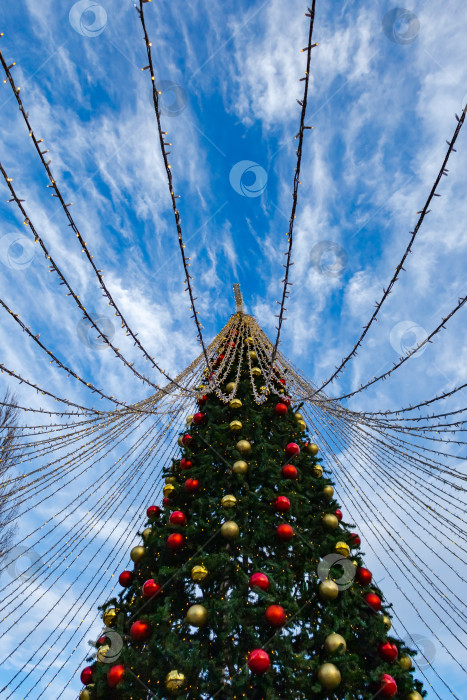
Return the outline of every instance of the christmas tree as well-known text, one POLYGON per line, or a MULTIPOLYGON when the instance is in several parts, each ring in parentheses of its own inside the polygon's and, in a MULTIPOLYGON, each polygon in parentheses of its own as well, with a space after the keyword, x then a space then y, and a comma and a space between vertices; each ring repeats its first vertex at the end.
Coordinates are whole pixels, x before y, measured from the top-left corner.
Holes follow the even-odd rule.
POLYGON ((287 376, 277 363, 267 372, 272 347, 251 318, 240 311, 230 321, 205 374, 206 384, 197 387, 197 412, 187 417, 188 428, 179 432, 180 455, 164 470, 163 507, 148 504, 146 525, 141 530, 142 543, 130 551, 134 567, 119 574, 120 594, 102 605, 104 629, 80 677, 84 684, 80 699, 209 698, 369 700, 375 698, 422 699, 422 684, 413 678, 411 650, 392 636, 390 608, 363 561, 358 534, 352 532, 334 497, 333 481, 320 464, 319 448, 307 433, 307 426, 287 390, 287 376))

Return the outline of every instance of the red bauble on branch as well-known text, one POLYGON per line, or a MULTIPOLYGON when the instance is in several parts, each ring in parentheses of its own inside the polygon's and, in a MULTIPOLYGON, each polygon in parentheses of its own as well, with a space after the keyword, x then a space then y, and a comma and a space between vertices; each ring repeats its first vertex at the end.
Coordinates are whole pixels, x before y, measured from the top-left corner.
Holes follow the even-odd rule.
POLYGON ((138 642, 142 642, 146 641, 150 638, 152 631, 150 624, 141 620, 137 620, 131 625, 130 632, 130 636, 133 641, 138 642))
POLYGON ((285 379, 281 378, 280 377, 279 381, 281 384, 285 386, 286 382, 285 379))
POLYGON ((380 610, 382 602, 378 595, 377 595, 373 593, 368 593, 364 595, 364 599, 369 607, 374 611, 376 612, 380 610))
POLYGON ((298 472, 295 466, 290 464, 288 464, 283 466, 282 471, 282 476, 285 478, 292 479, 296 479, 298 475, 298 472))
POLYGON ((268 590, 269 586, 269 581, 268 577, 264 574, 260 572, 252 574, 249 580, 249 586, 252 588, 257 587, 263 590, 268 590))
POLYGON ((200 482, 196 479, 190 478, 185 481, 185 490, 189 493, 194 493, 199 490, 200 486, 200 482))
POLYGON ((363 567, 359 567, 356 571, 356 578, 357 582, 364 586, 370 585, 372 578, 372 573, 367 569, 363 567))
POLYGON ((125 674, 125 669, 123 665, 117 665, 110 668, 107 673, 107 679, 108 685, 112 687, 116 687, 123 679, 125 674))
POLYGON ((383 660, 391 663, 395 661, 398 657, 398 650, 396 645, 388 641, 380 642, 378 646, 378 652, 380 656, 383 660))
POLYGON ((147 517, 150 519, 154 518, 160 515, 161 511, 160 507, 155 505, 152 505, 148 507, 147 512, 147 517))
POLYGON ((184 513, 180 511, 174 511, 170 516, 169 521, 171 524, 178 525, 185 525, 187 521, 187 519, 184 513))
POLYGON ((192 468, 193 465, 191 460, 184 458, 183 457, 180 461, 180 466, 181 470, 187 470, 191 468, 192 468))
POLYGON ((281 512, 285 512, 289 510, 290 508, 290 499, 285 496, 278 496, 273 503, 273 506, 276 511, 281 512))
POLYGON ((387 674, 383 674, 380 679, 379 688, 379 696, 383 698, 393 698, 397 693, 397 685, 395 679, 391 675, 387 674))
POLYGON ((298 444, 292 442, 292 443, 287 444, 285 451, 288 456, 295 456, 299 454, 300 452, 300 448, 298 444))
POLYGON ((165 506, 169 505, 170 503, 170 499, 168 497, 164 497, 162 501, 162 505, 165 506))
POLYGON ((91 683, 92 683, 93 677, 93 669, 90 667, 85 667, 82 671, 80 675, 80 679, 83 684, 83 685, 87 685, 91 683))
POLYGON ((267 608, 265 613, 265 617, 268 623, 276 627, 279 627, 285 624, 286 620, 286 614, 284 609, 279 605, 272 605, 267 608))
POLYGON ((130 571, 126 570, 122 572, 121 572, 119 576, 119 581, 120 585, 126 588, 130 586, 131 586, 132 583, 134 579, 134 574, 130 571))
POLYGON ((247 662, 249 668, 253 673, 260 674, 265 673, 270 667, 270 659, 268 653, 264 650, 260 649, 256 649, 249 653, 247 662))
POLYGON ((288 408, 286 404, 284 403, 277 403, 274 409, 275 414, 279 416, 283 416, 287 414, 288 408))
MULTIPOLYGON (((207 414, 199 412, 193 415, 193 422, 195 425, 199 425, 205 422, 206 415, 207 414)), ((184 445, 185 443, 185 437, 184 439, 184 445)))
POLYGON ((335 514, 339 521, 341 521, 343 517, 342 511, 340 509, 336 509, 335 514))
POLYGON ((290 397, 287 397, 285 396, 281 398, 281 402, 287 406, 288 407, 290 407, 291 403, 291 401, 290 397))
POLYGON ((208 397, 205 395, 204 395, 196 400, 200 408, 203 407, 206 402, 208 397))
POLYGON ((351 543, 352 547, 356 547, 360 546, 361 542, 361 540, 358 534, 356 533, 351 533, 350 535, 351 539, 351 543))
POLYGON ((142 591, 144 598, 151 598, 159 593, 161 589, 160 585, 152 579, 148 579, 143 585, 142 591))
POLYGON ((192 436, 190 434, 186 434, 182 437, 182 441, 183 445, 188 445, 190 444, 192 440, 192 436))
POLYGON ((283 523, 276 527, 276 531, 277 537, 282 541, 289 541, 294 535, 294 531, 292 527, 288 524, 283 523))
POLYGON ((167 539, 167 546, 171 551, 176 551, 182 548, 184 544, 184 540, 185 540, 184 536, 179 533, 172 533, 167 539))

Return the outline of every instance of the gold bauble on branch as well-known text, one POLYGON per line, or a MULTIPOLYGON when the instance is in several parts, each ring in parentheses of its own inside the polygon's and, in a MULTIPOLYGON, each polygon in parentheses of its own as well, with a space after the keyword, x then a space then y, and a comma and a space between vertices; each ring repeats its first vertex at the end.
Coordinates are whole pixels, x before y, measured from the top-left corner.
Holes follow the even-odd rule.
POLYGON ((326 579, 320 583, 319 588, 319 595, 322 600, 333 600, 338 597, 339 589, 336 583, 330 579, 326 579))
POLYGON ((188 415, 186 419, 186 423, 187 425, 191 425, 193 419, 193 415, 188 415))
POLYGON ((142 533, 142 538, 145 540, 151 535, 152 531, 152 529, 150 528, 145 528, 142 533))
POLYGON ((407 655, 403 655, 399 660, 399 666, 405 671, 409 671, 412 667, 413 666, 412 659, 407 655))
POLYGON ((329 500, 331 500, 333 496, 334 492, 334 490, 332 486, 331 485, 327 485, 323 488, 322 492, 325 497, 329 500))
POLYGON ((241 460, 238 460, 233 464, 232 469, 234 473, 239 474, 245 474, 248 470, 248 465, 245 461, 241 460))
POLYGON ((232 521, 226 521, 221 528, 221 534, 225 539, 232 540, 236 539, 239 535, 240 530, 236 522, 232 521))
POLYGON ((297 412, 298 413, 294 413, 295 418, 298 420, 303 420, 303 417, 301 413, 297 412))
POLYGON ((242 407, 242 403, 240 399, 236 398, 233 398, 229 403, 229 407, 233 409, 238 409, 242 407))
POLYGON ((134 547, 133 547, 130 553, 130 557, 134 563, 138 563, 144 556, 146 549, 142 546, 136 546, 134 547))
POLYGON ((257 355, 255 351, 253 350, 251 351, 249 351, 249 356, 252 361, 256 361, 257 359, 257 355))
POLYGON ((327 652, 332 654, 338 652, 342 654, 346 652, 347 648, 345 639, 339 634, 333 633, 326 637, 324 645, 327 652))
POLYGON ((306 427, 306 423, 302 420, 298 420, 297 422, 297 426, 301 432, 305 431, 307 426, 306 427))
POLYGON ((186 680, 184 674, 176 670, 171 670, 167 675, 165 681, 166 688, 171 692, 174 693, 181 689, 185 686, 186 680))
POLYGON ((258 367, 253 367, 251 371, 251 372, 253 376, 258 377, 262 375, 262 370, 258 367))
POLYGON ((324 526, 328 529, 332 530, 338 528, 339 524, 338 518, 333 514, 325 514, 322 519, 323 521, 324 526))
POLYGON ((108 662, 107 658, 107 654, 110 650, 111 649, 110 645, 106 644, 99 646, 97 653, 97 661, 104 663, 108 662))
POLYGON ((237 500, 235 496, 231 494, 227 494, 229 495, 226 495, 222 498, 221 503, 222 507, 227 509, 232 508, 236 506, 237 500))
POLYGON ((92 700, 93 696, 93 691, 94 685, 92 684, 82 690, 79 696, 79 700, 92 700))
POLYGON ((251 444, 249 441, 245 440, 240 440, 236 445, 236 449, 242 454, 246 454, 250 452, 251 450, 251 444))
POLYGON ((199 385, 196 388, 197 391, 202 391, 205 387, 205 385, 203 384, 199 385))
POLYGON ((230 394, 235 388, 235 384, 234 382, 230 382, 226 385, 225 389, 226 393, 230 394))
POLYGON ((175 484, 176 482, 176 477, 174 476, 167 476, 165 479, 165 483, 168 484, 175 484))
POLYGON ((163 494, 165 497, 169 497, 175 490, 175 486, 172 484, 166 484, 163 489, 163 494))
POLYGON ((317 456, 316 455, 319 451, 319 447, 314 443, 308 443, 305 448, 305 451, 309 454, 313 456, 317 456))
POLYGON ((231 431, 237 432, 241 430, 243 426, 242 427, 242 422, 238 420, 233 420, 232 422, 231 420, 229 427, 231 431))
POLYGON ((248 344, 253 343, 253 337, 249 336, 247 338, 247 342, 248 344))
POLYGON ((191 572, 191 576, 192 580, 198 583, 202 582, 207 576, 208 575, 208 571, 206 567, 202 564, 201 565, 197 565, 192 568, 191 572))
POLYGON ((423 700, 423 698, 421 694, 416 691, 411 691, 407 696, 406 700, 423 700))
POLYGON ((201 627, 206 623, 208 614, 206 608, 199 604, 193 604, 188 610, 186 616, 186 621, 191 625, 197 627, 201 627))
POLYGON ((340 684, 341 680, 341 675, 339 669, 333 664, 329 663, 325 663, 319 668, 318 673, 318 679, 321 684, 325 689, 329 690, 333 690, 340 684))
POLYGON ((103 618, 102 618, 105 625, 105 626, 110 627, 114 624, 116 616, 117 616, 117 610, 114 608, 110 608, 103 613, 103 618))
POLYGON ((344 557, 349 557, 350 553, 350 548, 346 543, 342 541, 338 541, 335 545, 335 551, 339 554, 340 554, 344 557))
POLYGON ((392 622, 389 616, 385 615, 383 615, 383 622, 387 630, 391 629, 392 625, 392 622))
POLYGON ((177 441, 178 445, 181 447, 183 447, 182 437, 184 436, 179 436, 179 437, 177 441))
POLYGON ((312 473, 315 478, 321 478, 323 474, 323 469, 320 464, 315 464, 312 469, 312 473))

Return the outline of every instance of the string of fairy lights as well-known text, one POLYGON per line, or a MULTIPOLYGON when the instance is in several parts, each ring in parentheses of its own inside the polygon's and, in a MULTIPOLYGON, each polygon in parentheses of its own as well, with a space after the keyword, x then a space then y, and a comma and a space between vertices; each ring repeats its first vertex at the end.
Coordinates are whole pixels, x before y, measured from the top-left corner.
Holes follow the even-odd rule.
MULTIPOLYGON (((9 448, 21 458, 18 469, 7 476, 6 525, 20 524, 28 513, 28 528, 21 526, 21 536, 5 551, 7 579, 2 588, 0 639, 8 640, 12 630, 21 629, 0 660, 1 667, 13 669, 1 692, 4 698, 49 696, 50 685, 60 677, 62 698, 84 660, 86 642, 97 637, 101 625, 96 607, 115 590, 117 576, 143 526, 146 506, 161 497, 161 471, 178 454, 177 439, 198 398, 211 391, 226 405, 236 397, 242 370, 247 369, 254 401, 261 407, 271 392, 285 391, 278 377, 285 377, 287 391, 315 442, 320 445, 324 466, 333 475, 338 493, 351 518, 367 531, 366 543, 376 561, 453 664, 466 671, 458 650, 466 647, 462 637, 467 618, 457 586, 467 582, 464 553, 467 534, 464 493, 466 477, 458 463, 465 458, 464 441, 454 437, 466 431, 465 408, 413 413, 459 394, 466 384, 401 409, 366 412, 347 409, 341 402, 386 379, 436 336, 465 304, 464 296, 428 337, 386 371, 340 397, 329 397, 323 390, 340 376, 356 354, 398 279, 439 186, 465 120, 467 105, 461 114, 439 172, 396 270, 357 342, 328 379, 316 387, 279 349, 293 262, 293 231, 297 207, 306 120, 316 0, 305 14, 309 18, 306 68, 297 144, 297 154, 282 296, 275 341, 271 341, 253 317, 244 313, 239 287, 236 291, 237 310, 209 345, 204 342, 189 268, 167 147, 172 145, 163 129, 156 74, 144 10, 147 0, 138 0, 137 8, 149 64, 143 67, 150 77, 157 131, 169 189, 188 295, 201 353, 176 377, 172 379, 143 346, 104 283, 104 276, 71 214, 70 207, 52 173, 43 140, 37 138, 9 65, 0 50, 0 62, 49 182, 47 186, 58 201, 106 299, 144 359, 169 382, 163 388, 141 372, 118 349, 90 313, 52 257, 2 164, 0 170, 9 192, 36 244, 40 246, 51 270, 102 341, 135 377, 157 393, 130 405, 84 379, 67 363, 56 356, 2 299, 0 305, 51 363, 104 400, 103 409, 81 405, 39 386, 1 363, 0 370, 55 403, 64 404, 69 410, 19 406, 23 423, 14 428, 18 437, 9 448), (227 379, 235 367, 234 387, 226 388, 227 379)), ((443 700, 431 681, 436 678, 454 699, 460 700, 449 679, 440 673, 396 609, 396 623, 423 658, 418 670, 439 700, 443 700)), ((8 429, 0 425, 0 439, 8 429)))

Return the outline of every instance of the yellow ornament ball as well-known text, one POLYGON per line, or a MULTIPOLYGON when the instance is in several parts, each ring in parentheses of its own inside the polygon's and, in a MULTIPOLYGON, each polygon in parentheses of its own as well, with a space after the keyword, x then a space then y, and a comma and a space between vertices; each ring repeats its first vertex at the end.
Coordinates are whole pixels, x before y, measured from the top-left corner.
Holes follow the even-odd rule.
POLYGON ((110 608, 104 612, 103 615, 103 620, 104 624, 108 627, 110 627, 114 624, 116 616, 117 616, 117 610, 114 608, 110 608))
POLYGON ((399 660, 399 666, 405 671, 409 671, 412 667, 413 666, 412 659, 407 655, 403 655, 399 660))
POLYGON ((316 464, 318 465, 314 465, 312 469, 312 473, 315 478, 321 478, 323 474, 323 468, 320 466, 322 465, 316 464))
POLYGON ((144 556, 146 549, 142 546, 136 546, 134 547, 133 547, 130 553, 130 557, 134 563, 138 563, 144 556))
POLYGON ((344 542, 340 541, 336 543, 335 547, 335 551, 345 557, 349 557, 350 553, 350 547, 344 542))
POLYGON ((316 444, 312 443, 308 443, 306 447, 305 446, 305 451, 309 454, 313 456, 317 455, 319 451, 319 447, 316 444))
POLYGON ((319 588, 319 595, 322 600, 333 600, 337 598, 339 591, 339 589, 336 583, 330 579, 326 579, 320 583, 319 588))
POLYGON ((233 464, 232 469, 234 473, 239 474, 245 474, 248 470, 248 465, 245 461, 241 460, 238 460, 233 464))
POLYGON ((248 344, 253 343, 253 337, 249 336, 247 338, 247 342, 248 344))
POLYGON ((169 497, 175 490, 175 486, 173 484, 169 483, 170 484, 166 484, 163 489, 163 494, 165 497, 169 497))
POLYGON ((339 524, 338 518, 333 514, 325 514, 322 519, 323 521, 324 526, 328 529, 333 530, 337 528, 338 528, 339 524))
POLYGON ((206 608, 200 604, 196 604, 189 607, 186 616, 186 621, 191 625, 197 627, 201 627, 206 623, 208 614, 206 608))
POLYGON ((93 696, 93 690, 94 686, 95 685, 91 684, 81 691, 80 695, 79 696, 79 700, 92 700, 93 696))
POLYGON ((245 440, 240 440, 236 445, 236 449, 242 454, 246 454, 250 452, 251 450, 251 444, 249 441, 245 440))
POLYGON ((186 419, 186 423, 187 425, 191 425, 193 419, 193 415, 188 415, 186 419))
POLYGON ((235 384, 234 382, 230 382, 226 385, 225 390, 226 392, 230 394, 235 388, 235 384))
POLYGON ((303 417, 301 413, 297 412, 298 413, 294 413, 295 418, 298 420, 303 420, 303 417))
POLYGON ((176 477, 174 476, 167 476, 165 479, 165 483, 168 484, 175 484, 176 482, 176 477))
POLYGON ((142 533, 142 536, 144 540, 147 540, 151 534, 152 533, 152 529, 150 528, 145 528, 142 533))
POLYGON ((304 432, 306 429, 306 423, 302 420, 298 420, 297 422, 297 426, 301 432, 304 432))
POLYGON ((323 488, 322 492, 325 497, 329 500, 331 500, 333 496, 334 492, 333 486, 327 485, 323 488))
POLYGON ((104 644, 99 647, 97 653, 97 661, 101 662, 102 663, 108 663, 107 654, 111 648, 109 644, 104 644))
POLYGON ((423 700, 422 695, 416 691, 411 691, 407 696, 406 700, 423 700))
POLYGON ((166 688, 172 693, 176 693, 185 686, 186 680, 184 674, 176 670, 171 670, 167 675, 165 681, 166 688))
POLYGON ((337 652, 341 654, 345 653, 347 649, 346 642, 344 638, 340 634, 332 633, 326 637, 324 645, 327 652, 333 654, 337 652))
POLYGON ((383 615, 383 622, 387 630, 391 629, 392 625, 392 622, 389 616, 385 615, 383 615))
POLYGON ((231 431, 237 432, 241 430, 243 426, 242 427, 242 422, 238 420, 233 420, 235 421, 231 421, 229 426, 231 431))
POLYGON ((234 409, 238 409, 242 407, 242 403, 240 399, 236 398, 233 398, 229 403, 230 408, 234 409))
POLYGON ((182 437, 184 436, 179 436, 179 437, 177 441, 178 445, 181 447, 183 447, 182 437))
POLYGON ((225 539, 232 540, 236 539, 239 535, 240 531, 238 526, 236 522, 232 521, 226 521, 221 528, 221 534, 225 539))
POLYGON ((325 689, 329 690, 333 690, 340 684, 341 680, 341 674, 338 668, 333 664, 329 663, 325 663, 319 668, 318 673, 318 679, 321 684, 325 689))
POLYGON ((253 362, 257 360, 257 355, 255 351, 251 351, 249 352, 249 356, 253 362))
POLYGON ((198 583, 202 582, 208 576, 208 570, 202 563, 201 565, 197 565, 192 568, 191 572, 191 576, 192 580, 198 583))
POLYGON ((258 367, 253 367, 251 371, 251 372, 253 376, 258 377, 262 375, 262 370, 258 367))
POLYGON ((222 498, 221 503, 222 507, 227 509, 232 508, 236 506, 237 500, 235 496, 230 494, 228 494, 222 498))

